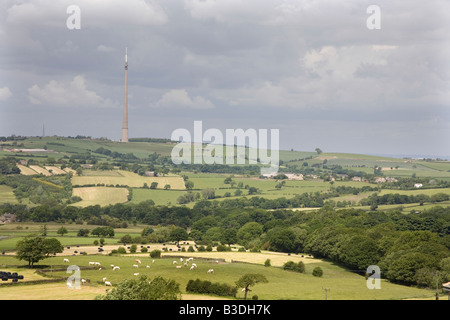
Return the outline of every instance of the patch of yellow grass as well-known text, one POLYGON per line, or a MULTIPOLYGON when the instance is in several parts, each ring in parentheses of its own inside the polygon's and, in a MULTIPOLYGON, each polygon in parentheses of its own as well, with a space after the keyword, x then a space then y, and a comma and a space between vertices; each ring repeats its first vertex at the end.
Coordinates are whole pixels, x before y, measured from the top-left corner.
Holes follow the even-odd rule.
POLYGON ((2 287, 0 285, 0 300, 93 300, 98 295, 105 294, 106 290, 105 287, 87 285, 82 285, 80 289, 69 289, 65 281, 47 284, 31 285, 8 286, 2 287))
POLYGON ((45 169, 35 165, 30 165, 29 167, 35 171, 39 174, 43 174, 45 176, 51 176, 52 174, 48 171, 45 169))
POLYGON ((53 166, 45 166, 44 168, 50 172, 51 169, 52 174, 57 175, 64 175, 68 173, 63 170, 57 167, 53 166))
POLYGON ((249 263, 262 264, 269 258, 272 266, 283 266, 286 262, 291 261, 297 262, 302 261, 304 264, 321 262, 321 260, 312 258, 307 256, 301 257, 301 255, 289 255, 285 253, 280 253, 264 251, 260 253, 244 252, 239 252, 235 251, 229 252, 179 252, 174 252, 162 253, 162 256, 167 255, 171 256, 172 255, 188 256, 205 258, 214 259, 225 259, 226 262, 236 261, 249 263))
POLYGON ((67 173, 72 173, 74 176, 77 175, 75 170, 74 170, 70 168, 66 168, 63 170, 67 173))
POLYGON ((105 205, 110 204, 123 203, 128 201, 128 189, 124 188, 93 187, 85 187, 81 188, 73 188, 73 196, 77 196, 84 200, 73 205, 83 207, 93 205, 105 205))
POLYGON ((157 182, 158 184, 157 189, 163 189, 166 184, 170 184, 171 189, 184 190, 185 186, 183 178, 179 176, 169 176, 149 177, 141 176, 135 173, 121 170, 118 170, 119 176, 105 175, 101 175, 101 171, 97 176, 92 175, 82 176, 77 176, 72 178, 72 184, 81 186, 86 185, 96 185, 100 184, 109 185, 125 185, 129 187, 138 188, 142 188, 145 182, 149 188, 152 182, 157 182))
POLYGON ((17 164, 18 169, 19 168, 22 175, 34 175, 38 174, 37 172, 33 170, 28 167, 21 165, 17 164))

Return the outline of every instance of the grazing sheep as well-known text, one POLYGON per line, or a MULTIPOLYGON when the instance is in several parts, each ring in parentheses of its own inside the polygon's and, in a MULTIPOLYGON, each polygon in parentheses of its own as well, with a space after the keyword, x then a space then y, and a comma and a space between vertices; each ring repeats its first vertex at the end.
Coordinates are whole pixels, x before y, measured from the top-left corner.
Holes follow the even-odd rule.
POLYGON ((86 279, 81 279, 81 283, 84 284, 87 282, 86 279))
POLYGON ((120 267, 118 266, 114 266, 113 268, 113 272, 114 271, 118 269, 120 269, 120 267))
POLYGON ((94 265, 96 263, 94 262, 89 262, 89 266, 94 265))
POLYGON ((207 272, 207 273, 211 273, 210 274, 214 272, 214 270, 213 269, 209 269, 207 272))
POLYGON ((146 268, 150 268, 149 264, 148 266, 147 264, 146 268))
POLYGON ((138 265, 134 264, 133 267, 138 268, 138 265))
POLYGON ((110 267, 114 268, 114 265, 112 264, 111 263, 110 267))
POLYGON ((69 262, 69 259, 65 258, 64 259, 63 261, 65 262, 69 262))
POLYGON ((191 270, 195 269, 195 267, 193 266, 191 266, 190 269, 191 270))
POLYGON ((138 273, 134 273, 134 276, 138 276, 140 274, 138 273))
POLYGON ((173 261, 173 264, 177 264, 177 261, 173 261))
POLYGON ((181 266, 176 266, 177 269, 181 269, 183 267, 181 266))
POLYGON ((111 282, 107 281, 104 282, 106 286, 112 286, 111 282))
POLYGON ((192 263, 192 267, 197 268, 197 265, 194 263, 192 263))
POLYGON ((140 265, 141 263, 141 261, 139 259, 135 259, 135 261, 139 263, 140 265))

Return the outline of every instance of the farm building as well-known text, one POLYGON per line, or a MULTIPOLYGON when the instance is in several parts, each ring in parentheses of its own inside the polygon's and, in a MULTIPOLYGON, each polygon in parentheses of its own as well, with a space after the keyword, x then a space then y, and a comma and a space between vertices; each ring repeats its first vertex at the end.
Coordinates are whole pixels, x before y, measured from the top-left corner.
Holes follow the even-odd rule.
POLYGON ((41 149, 5 149, 5 151, 14 152, 31 153, 49 153, 54 152, 53 150, 41 149))
POLYGON ((12 222, 15 222, 16 220, 16 215, 14 214, 2 214, 4 215, 0 216, 0 224, 4 224, 12 222))
POLYGON ((303 180, 304 178, 302 174, 297 174, 289 173, 284 174, 288 177, 288 180, 303 180))

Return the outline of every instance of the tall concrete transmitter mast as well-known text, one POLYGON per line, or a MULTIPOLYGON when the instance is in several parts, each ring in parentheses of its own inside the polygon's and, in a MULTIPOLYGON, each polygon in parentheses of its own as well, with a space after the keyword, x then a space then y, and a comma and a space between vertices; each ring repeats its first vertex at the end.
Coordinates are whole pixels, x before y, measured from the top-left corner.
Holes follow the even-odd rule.
POLYGON ((127 50, 126 48, 125 63, 125 83, 124 102, 123 118, 122 133, 122 137, 121 141, 124 142, 128 142, 128 113, 127 94, 127 72, 128 68, 127 55, 127 50))

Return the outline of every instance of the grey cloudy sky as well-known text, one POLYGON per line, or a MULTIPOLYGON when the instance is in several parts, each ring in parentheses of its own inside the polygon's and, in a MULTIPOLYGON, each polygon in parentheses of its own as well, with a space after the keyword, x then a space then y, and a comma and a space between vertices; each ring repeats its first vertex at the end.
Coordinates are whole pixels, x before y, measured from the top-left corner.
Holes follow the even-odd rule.
POLYGON ((120 139, 122 120, 125 47, 128 47, 129 115, 129 137, 169 137, 176 128, 185 128, 193 132, 193 120, 203 120, 203 128, 234 129, 280 129, 280 148, 311 151, 318 147, 325 151, 378 154, 450 156, 450 2, 445 0, 411 1, 213 0, 121 0, 19 1, 8 0, 0 2, 0 135, 41 135, 43 123, 48 135, 107 137, 116 140, 120 139), (81 29, 67 29, 67 9, 71 4, 80 7, 81 29), (381 29, 369 30, 366 23, 371 14, 366 11, 371 4, 381 8, 381 29))

